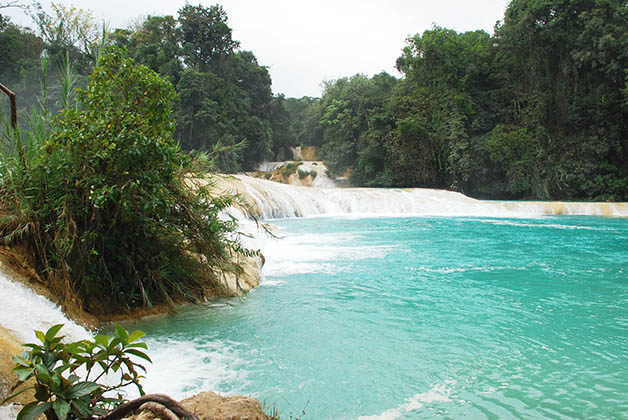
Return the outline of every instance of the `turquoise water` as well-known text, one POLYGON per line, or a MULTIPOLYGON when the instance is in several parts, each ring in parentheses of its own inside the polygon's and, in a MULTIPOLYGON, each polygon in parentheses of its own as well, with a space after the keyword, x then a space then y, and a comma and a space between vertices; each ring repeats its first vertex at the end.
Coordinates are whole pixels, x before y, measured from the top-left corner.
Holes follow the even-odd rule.
POLYGON ((554 419, 628 419, 628 221, 588 217, 549 217, 534 219, 422 218, 326 218, 275 220, 281 240, 267 240, 263 248, 267 258, 264 283, 245 297, 185 309, 176 315, 135 325, 147 332, 155 365, 148 375, 147 390, 182 396, 211 388, 227 394, 251 394, 275 407, 283 418, 324 419, 554 419))

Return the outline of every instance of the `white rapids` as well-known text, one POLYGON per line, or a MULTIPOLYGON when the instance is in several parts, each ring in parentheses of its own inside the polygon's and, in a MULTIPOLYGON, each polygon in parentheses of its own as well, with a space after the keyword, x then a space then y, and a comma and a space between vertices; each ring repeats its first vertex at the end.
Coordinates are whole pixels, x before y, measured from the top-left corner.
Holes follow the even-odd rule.
POLYGON ((258 217, 268 219, 331 215, 376 216, 417 216, 523 218, 550 215, 584 215, 614 217, 628 217, 628 203, 549 202, 531 201, 489 201, 473 199, 460 193, 443 190, 417 188, 399 189, 355 188, 325 188, 307 187, 283 184, 243 175, 222 178, 218 183, 220 189, 239 193, 246 199, 258 217))

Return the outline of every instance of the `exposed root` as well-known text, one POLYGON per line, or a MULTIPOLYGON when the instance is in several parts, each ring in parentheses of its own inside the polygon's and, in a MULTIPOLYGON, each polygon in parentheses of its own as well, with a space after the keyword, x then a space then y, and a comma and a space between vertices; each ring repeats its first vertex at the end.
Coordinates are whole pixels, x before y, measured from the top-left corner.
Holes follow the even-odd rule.
POLYGON ((175 415, 184 420, 199 420, 197 416, 187 410, 176 401, 164 394, 149 394, 121 405, 107 414, 99 417, 94 420, 116 420, 121 419, 142 406, 147 403, 156 403, 161 405, 175 415))

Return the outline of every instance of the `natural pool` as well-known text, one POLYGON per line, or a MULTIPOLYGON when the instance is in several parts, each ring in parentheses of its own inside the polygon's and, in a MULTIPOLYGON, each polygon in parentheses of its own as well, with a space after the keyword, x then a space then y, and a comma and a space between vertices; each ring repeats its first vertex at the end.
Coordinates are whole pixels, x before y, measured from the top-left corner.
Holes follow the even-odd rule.
POLYGON ((244 299, 227 300, 183 310, 177 315, 133 324, 148 333, 150 350, 155 362, 146 381, 146 391, 163 392, 180 397, 212 388, 226 394, 250 394, 276 407, 282 418, 325 419, 415 419, 430 418, 467 419, 628 418, 628 220, 565 216, 522 219, 457 217, 337 218, 330 217, 275 220, 281 240, 265 240, 263 252, 266 256, 265 280, 244 299))

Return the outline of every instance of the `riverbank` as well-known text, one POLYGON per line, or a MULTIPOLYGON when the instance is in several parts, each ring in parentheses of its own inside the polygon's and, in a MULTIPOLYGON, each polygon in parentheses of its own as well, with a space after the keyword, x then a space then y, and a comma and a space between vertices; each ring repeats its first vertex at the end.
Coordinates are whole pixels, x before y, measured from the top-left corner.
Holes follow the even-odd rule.
MULTIPOLYGON (((540 218, 544 215, 562 214, 624 217, 628 216, 628 205, 624 203, 498 202, 474 200, 461 194, 445 191, 422 189, 325 189, 279 184, 242 175, 214 177, 212 181, 216 183, 215 191, 218 195, 224 192, 239 193, 247 204, 232 212, 244 226, 258 226, 245 216, 261 219, 324 216, 332 215, 375 218, 390 214, 396 217, 462 216, 462 224, 473 222, 479 226, 476 237, 490 226, 515 226, 523 230, 545 229, 569 232, 574 228, 579 232, 598 231, 596 227, 560 226, 558 222, 549 222, 538 226, 532 222, 516 222, 499 219, 516 218, 540 218)), ((327 293, 316 294, 312 299, 302 297, 300 292, 287 296, 285 302, 277 302, 277 295, 273 294, 272 298, 262 299, 261 294, 272 293, 270 285, 273 281, 280 284, 284 279, 270 279, 269 288, 263 288, 243 304, 258 299, 259 307, 275 305, 269 315, 256 314, 252 317, 263 321, 261 326, 258 322, 248 335, 255 337, 283 336, 284 328, 264 333, 262 329, 281 322, 269 322, 271 314, 278 314, 296 301, 300 309, 325 307, 312 302, 327 293)), ((278 270, 322 270, 325 279, 329 278, 329 262, 320 263, 316 258, 325 256, 318 242, 314 248, 301 252, 298 247, 285 248, 280 254, 300 256, 304 261, 285 261, 285 265, 278 265, 276 261, 269 260, 276 277, 278 270)), ((161 351, 172 358, 173 351, 182 359, 199 354, 200 360, 192 359, 190 371, 199 374, 198 362, 215 356, 207 356, 206 342, 199 343, 195 341, 198 336, 198 329, 194 326, 192 339, 185 342, 185 346, 199 344, 201 350, 193 348, 188 352, 177 353, 181 349, 161 351)), ((205 318, 217 317, 211 327, 211 332, 223 324, 224 318, 234 305, 219 305, 202 308, 209 314, 205 318)), ((253 287, 256 282, 250 283, 239 278, 225 279, 225 284, 229 284, 235 295, 241 295, 248 286, 253 287)), ((419 272, 442 273, 449 277, 451 273, 465 273, 468 267, 453 268, 436 266, 426 271, 424 265, 416 267, 419 272)), ((25 277, 24 283, 36 286, 39 282, 26 262, 21 269, 25 277)), ((297 401, 298 386, 302 384, 286 385, 282 379, 273 383, 286 387, 282 392, 293 392, 289 401, 297 401)), ((353 244, 341 242, 329 249, 329 256, 339 256, 338 252, 353 244)), ((223 384, 218 380, 209 386, 205 382, 195 383, 195 392, 223 384)), ((260 350, 261 342, 255 341, 245 349, 255 348, 262 356, 268 352, 260 350)), ((227 353, 237 355, 237 350, 228 346, 216 352, 219 360, 223 349, 227 353)), ((241 390, 227 387, 228 392, 241 393, 257 392, 257 388, 241 390)), ((538 266, 531 263, 515 271, 537 270, 538 266)), ((364 247, 346 254, 352 256, 364 256, 364 247)), ((243 318, 236 315, 232 329, 238 329, 243 318)), ((300 315, 281 315, 282 320, 287 319, 301 320, 300 315)), ((330 232, 331 238, 324 242, 329 246, 339 239, 330 232)), ((224 365, 229 369, 237 369, 230 358, 224 365)), ((378 252, 368 252, 368 258, 380 258, 378 252)), ((309 323, 294 328, 307 332, 309 323)), ((494 267, 497 271, 506 269, 496 261, 494 267)), ((320 352, 328 351, 328 347, 322 340, 320 352)), ((260 259, 253 268, 259 277, 260 259)), ((312 232, 305 232, 304 236, 321 233, 316 229, 312 232)), ((348 234, 347 238, 361 238, 364 233, 354 236, 348 234)), ((343 294, 347 284, 343 280, 341 287, 343 294)), ((342 273, 342 268, 330 270, 335 273, 342 273)), ((216 370, 213 366, 205 368, 207 372, 216 370)), ((276 361, 261 360, 259 365, 276 361)), ((439 233, 433 243, 443 238, 439 233)), ((303 354, 309 354, 309 343, 308 348, 303 350, 303 354)), ((463 249, 447 245, 447 249, 463 249)), ((20 328, 30 333, 32 328, 20 328)), ((169 383, 167 379, 161 378, 162 383, 169 383)), ((376 246, 373 250, 378 251, 382 247, 376 246)), ((134 316, 151 315, 135 313, 134 316)), ((302 343, 300 339, 291 343, 302 343)), ((314 221, 310 220, 306 224, 311 225, 314 221)), ((361 279, 363 274, 354 276, 361 279)), ((320 228, 327 226, 326 221, 320 228)), ((277 251, 270 257, 276 257, 277 251)), ((207 179, 200 182, 211 182, 207 179)), ((385 291, 377 295, 383 296, 385 291)))
MULTIPOLYGON (((75 341, 90 337, 90 332, 107 323, 114 321, 127 321, 159 316, 176 311, 178 306, 189 302, 172 302, 176 305, 155 305, 150 308, 142 308, 117 312, 106 310, 98 310, 99 306, 94 304, 89 305, 92 313, 85 312, 77 301, 65 302, 50 289, 35 270, 32 258, 25 247, 19 246, 10 247, 2 246, 0 250, 0 283, 3 293, 0 297, 0 387, 0 401, 7 397, 18 380, 13 371, 14 363, 11 357, 25 350, 21 343, 36 342, 33 329, 45 331, 53 325, 61 323, 65 325, 64 334, 68 341, 75 341)), ((240 297, 259 284, 264 257, 259 253, 251 256, 238 255, 233 262, 241 267, 236 271, 219 273, 218 278, 220 295, 212 294, 215 288, 206 291, 205 298, 210 300, 216 297, 240 297)), ((247 397, 222 398, 215 394, 210 398, 206 395, 201 397, 196 404, 196 413, 201 419, 210 416, 214 419, 243 417, 264 420, 268 418, 262 409, 258 401, 247 397), (213 411, 207 407, 215 407, 213 411)), ((13 405, 0 407, 0 419, 10 419, 15 417, 21 406, 33 400, 32 392, 19 395, 13 405)))
MULTIPOLYGON (((34 270, 28 264, 28 258, 20 252, 3 247, 0 253, 0 286, 3 291, 0 301, 3 316, 0 317, 0 401, 8 396, 18 381, 12 369, 15 365, 11 357, 25 350, 22 343, 35 341, 34 329, 45 330, 57 323, 64 323, 64 333, 69 341, 76 341, 91 336, 89 331, 111 320, 126 320, 158 316, 172 310, 172 307, 162 306, 143 311, 139 310, 105 318, 99 318, 75 308, 62 310, 53 294, 41 281, 34 270)), ((247 397, 222 397, 212 392, 204 392, 183 402, 183 406, 201 418, 223 419, 242 418, 265 420, 269 418, 257 400, 247 397)), ((224 275, 225 284, 232 288, 233 296, 241 296, 244 292, 257 285, 262 262, 261 257, 259 261, 252 259, 245 263, 245 270, 240 276, 224 275)), ((0 407, 0 419, 13 419, 24 404, 33 400, 33 392, 21 394, 11 405, 0 407)), ((146 420, 152 411, 149 407, 128 418, 146 420)))

